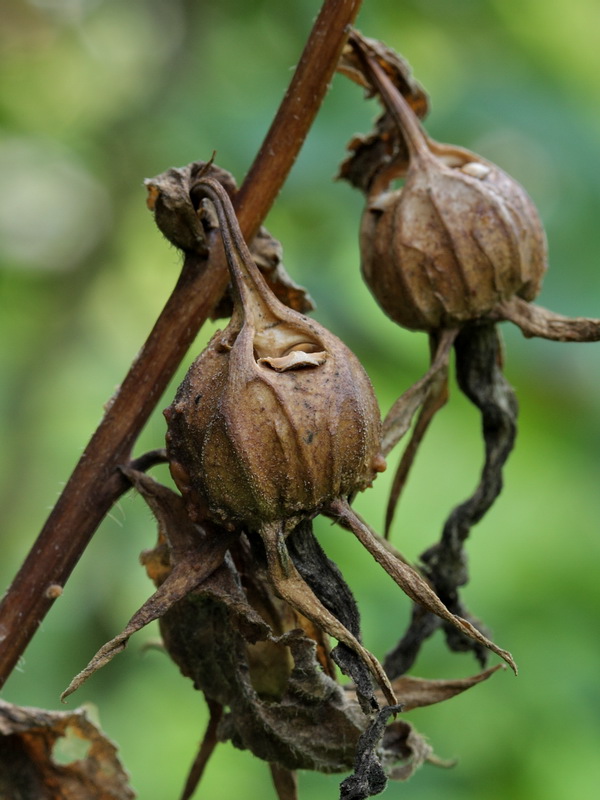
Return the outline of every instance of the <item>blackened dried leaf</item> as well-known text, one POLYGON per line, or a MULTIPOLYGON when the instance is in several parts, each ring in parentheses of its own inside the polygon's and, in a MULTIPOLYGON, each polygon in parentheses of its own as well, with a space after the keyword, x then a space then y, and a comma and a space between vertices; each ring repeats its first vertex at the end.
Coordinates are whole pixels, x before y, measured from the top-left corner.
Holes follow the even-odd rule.
POLYGON ((384 707, 375 717, 369 726, 359 739, 354 768, 354 773, 343 781, 340 785, 340 800, 365 800, 370 797, 379 794, 387 787, 387 776, 383 768, 377 752, 384 734, 389 717, 402 710, 401 705, 384 707))
MULTIPOLYGON (((341 164, 339 176, 366 194, 377 193, 388 185, 392 179, 403 175, 408 165, 408 152, 405 141, 396 124, 386 111, 376 122, 374 131, 370 135, 354 137, 347 147, 353 154, 341 164)), ((373 89, 356 49, 357 42, 373 57, 405 97, 417 115, 422 119, 428 111, 428 98, 422 87, 413 77, 408 62, 381 42, 363 37, 358 31, 353 31, 341 58, 338 70, 356 82, 372 91, 373 89)))
POLYGON ((136 796, 128 784, 128 777, 118 759, 116 748, 90 720, 84 707, 71 712, 54 712, 36 708, 20 707, 0 700, 0 797, 10 800, 54 800, 59 797, 63 800, 130 800, 136 796))
MULTIPOLYGON (((359 610, 353 595, 336 564, 328 558, 314 536, 311 523, 306 521, 299 524, 286 540, 289 554, 302 577, 324 606, 360 641, 361 639, 359 610)), ((379 707, 375 699, 371 673, 361 658, 347 645, 340 643, 332 651, 331 656, 343 672, 353 679, 361 705, 367 713, 379 707)))
POLYGON ((394 648, 387 654, 384 663, 384 668, 391 680, 406 673, 412 667, 418 656, 422 645, 441 625, 440 618, 432 614, 420 605, 413 604, 410 623, 406 631, 394 648))
MULTIPOLYGON (((503 375, 501 368, 501 347, 496 326, 490 323, 465 326, 455 341, 457 379, 460 388, 480 410, 485 448, 485 461, 479 484, 471 497, 453 510, 446 521, 440 541, 421 555, 425 573, 441 599, 453 613, 470 618, 459 599, 458 588, 468 581, 467 565, 464 543, 473 527, 484 516, 500 493, 503 481, 502 474, 503 467, 514 445, 518 407, 514 391, 503 375)), ((481 664, 485 664, 486 654, 480 644, 468 640, 445 625, 448 643, 453 650, 473 650, 481 664)), ((470 619, 477 628, 483 628, 478 621, 470 619)))

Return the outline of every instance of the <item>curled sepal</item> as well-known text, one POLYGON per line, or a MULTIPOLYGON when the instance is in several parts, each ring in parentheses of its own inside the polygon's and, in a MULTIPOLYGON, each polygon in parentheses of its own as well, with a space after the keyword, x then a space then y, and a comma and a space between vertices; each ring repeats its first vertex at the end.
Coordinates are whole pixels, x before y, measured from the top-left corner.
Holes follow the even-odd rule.
POLYGON ((416 410, 420 407, 420 412, 409 441, 403 453, 394 477, 386 511, 384 536, 388 537, 397 504, 422 440, 436 413, 444 406, 448 398, 448 364, 450 351, 458 333, 458 328, 450 328, 430 334, 431 366, 425 375, 411 387, 394 403, 383 423, 382 452, 386 455, 407 431, 416 410))
POLYGON ((383 456, 387 455, 406 433, 409 428, 414 415, 425 402, 435 388, 443 381, 448 369, 448 360, 452 345, 458 333, 458 328, 444 329, 440 334, 430 367, 424 375, 397 399, 383 421, 382 444, 383 456))
POLYGON ((526 337, 537 337, 564 342, 591 342, 600 340, 600 319, 578 317, 571 318, 558 314, 538 305, 526 302, 518 297, 514 297, 500 304, 493 315, 497 319, 510 321, 517 325, 526 337))
POLYGON ((286 546, 283 527, 279 524, 263 525, 259 532, 264 543, 266 552, 270 578, 277 593, 294 608, 314 623, 321 629, 345 645, 357 654, 370 671, 382 690, 387 702, 392 706, 397 702, 387 677, 381 665, 374 655, 364 648, 357 638, 319 599, 298 571, 291 558, 286 546))
POLYGON ((501 648, 496 645, 467 620, 452 613, 444 604, 432 588, 415 569, 408 564, 391 546, 388 542, 369 528, 345 500, 335 500, 324 512, 348 530, 352 531, 367 550, 412 600, 454 627, 464 634, 497 654, 517 673, 517 666, 510 652, 501 648))
POLYGON ((170 570, 156 591, 132 617, 123 631, 100 648, 86 668, 76 675, 61 696, 63 701, 76 690, 92 675, 110 661, 125 648, 130 637, 151 622, 164 616, 172 607, 200 585, 221 565, 229 547, 236 538, 234 534, 224 531, 212 538, 187 519, 182 499, 166 487, 162 486, 147 476, 130 471, 129 476, 144 495, 155 512, 162 529, 171 545, 173 558, 170 570))

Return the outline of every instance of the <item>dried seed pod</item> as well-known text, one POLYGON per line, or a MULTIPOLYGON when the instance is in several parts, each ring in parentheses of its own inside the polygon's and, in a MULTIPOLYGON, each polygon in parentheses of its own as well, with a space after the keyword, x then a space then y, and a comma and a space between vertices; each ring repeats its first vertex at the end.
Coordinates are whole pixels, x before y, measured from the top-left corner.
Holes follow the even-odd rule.
POLYGON ((397 323, 407 328, 426 331, 452 326, 485 316, 503 301, 515 296, 530 300, 538 294, 546 265, 546 245, 544 231, 533 202, 518 183, 492 163, 465 149, 434 142, 426 135, 413 111, 376 63, 371 60, 369 67, 388 111, 393 113, 408 146, 410 162, 404 185, 401 189, 371 196, 363 216, 360 235, 362 270, 366 281, 383 310, 397 323))
POLYGON ((199 195, 210 199, 215 206, 233 286, 234 311, 227 329, 215 335, 190 369, 170 407, 164 412, 168 422, 167 449, 172 475, 186 501, 191 518, 217 520, 223 527, 245 527, 260 534, 264 544, 270 578, 280 596, 323 630, 351 648, 369 668, 392 705, 397 701, 379 662, 309 588, 294 565, 285 545, 285 537, 301 519, 313 516, 336 499, 344 498, 369 485, 386 464, 380 452, 381 421, 378 406, 368 377, 352 352, 326 329, 277 301, 253 262, 239 229, 231 202, 218 182, 202 177, 196 187, 199 195))
POLYGON ((192 510, 199 516, 208 516, 224 524, 245 523, 255 528, 265 523, 314 514, 325 502, 365 488, 385 465, 380 453, 380 415, 371 384, 359 361, 340 340, 317 323, 281 304, 269 289, 254 264, 241 237, 227 195, 216 181, 205 178, 198 182, 198 190, 215 202, 234 287, 234 312, 227 328, 216 334, 188 372, 170 408, 165 411, 169 426, 167 444, 173 477, 192 510))

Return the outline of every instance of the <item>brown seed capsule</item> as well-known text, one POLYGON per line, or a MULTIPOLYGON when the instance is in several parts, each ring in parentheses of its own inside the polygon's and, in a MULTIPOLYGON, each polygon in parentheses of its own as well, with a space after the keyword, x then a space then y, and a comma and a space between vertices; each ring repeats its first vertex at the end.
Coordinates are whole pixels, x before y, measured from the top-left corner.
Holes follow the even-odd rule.
POLYGON ((340 340, 318 324, 278 302, 254 265, 241 236, 229 198, 216 181, 206 178, 198 182, 198 189, 215 203, 234 288, 234 311, 228 327, 215 335, 189 371, 166 415, 169 425, 167 445, 173 477, 192 510, 199 516, 208 516, 224 524, 244 522, 254 528, 268 522, 312 514, 325 503, 367 487, 384 464, 380 455, 380 414, 369 379, 357 359, 340 340))
POLYGON ((493 310, 499 303, 515 295, 530 301, 538 294, 546 265, 546 246, 543 228, 533 202, 518 183, 492 163, 465 149, 434 142, 424 133, 414 112, 376 64, 371 63, 374 81, 390 113, 394 114, 409 149, 410 162, 403 188, 370 197, 362 219, 360 236, 362 269, 366 281, 384 311, 397 323, 411 329, 428 330, 451 326, 481 317, 493 310))

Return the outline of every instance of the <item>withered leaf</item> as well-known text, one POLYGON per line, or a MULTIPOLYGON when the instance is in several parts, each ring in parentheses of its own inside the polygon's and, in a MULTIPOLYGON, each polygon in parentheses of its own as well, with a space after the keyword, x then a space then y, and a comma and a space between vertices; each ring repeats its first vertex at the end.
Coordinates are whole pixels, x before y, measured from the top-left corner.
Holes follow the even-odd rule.
MULTIPOLYGON (((200 174, 216 179, 232 198, 237 190, 235 180, 231 174, 213 163, 199 161, 180 168, 172 168, 161 174, 144 182, 147 189, 147 205, 154 214, 157 227, 170 242, 185 252, 192 252, 204 257, 208 256, 207 228, 215 227, 209 212, 205 214, 205 219, 201 220, 194 199, 194 184, 200 174)), ((295 283, 288 274, 282 262, 282 245, 262 226, 249 246, 253 259, 271 289, 282 303, 302 313, 314 310, 314 303, 307 290, 295 283)), ((230 289, 212 311, 211 318, 216 319, 230 316, 233 310, 230 289)))
POLYGON ((195 252, 201 255, 207 255, 206 235, 198 214, 191 201, 190 192, 193 180, 200 171, 207 170, 209 174, 219 180, 230 194, 235 191, 235 182, 231 174, 211 163, 203 162, 194 162, 180 168, 172 168, 157 176, 143 181, 148 193, 147 198, 147 206, 154 214, 157 227, 170 242, 185 252, 195 252))
POLYGON ((62 701, 79 688, 87 679, 124 649, 130 637, 151 622, 163 616, 167 610, 182 599, 214 572, 223 561, 226 551, 237 535, 224 530, 215 536, 208 535, 187 517, 182 499, 178 495, 142 473, 124 469, 123 471, 141 492, 156 515, 160 526, 162 535, 171 545, 173 558, 170 571, 156 591, 131 618, 124 630, 101 648, 87 666, 71 682, 61 696, 62 701))
MULTIPOLYGON (((346 180, 366 194, 377 194, 380 189, 387 186, 391 180, 404 174, 408 165, 408 151, 404 138, 389 113, 385 111, 377 120, 373 131, 365 136, 355 136, 347 146, 352 154, 341 164, 338 177, 346 180)), ((374 89, 364 69, 354 43, 359 42, 377 61, 394 84, 403 94, 417 115, 422 118, 427 114, 429 102, 426 93, 412 75, 408 62, 381 42, 364 37, 357 31, 353 31, 340 60, 338 70, 359 84, 367 88, 372 93, 374 89)))
POLYGON ((500 664, 468 678, 451 680, 435 679, 426 679, 409 676, 399 677, 391 683, 402 706, 403 712, 445 701, 463 692, 477 684, 486 680, 497 671, 505 667, 500 664))
POLYGON ((128 782, 128 777, 118 759, 116 748, 90 719, 84 707, 71 712, 55 712, 37 708, 21 707, 0 700, 0 797, 12 800, 54 800, 59 797, 63 800, 130 800, 136 796, 128 782))

